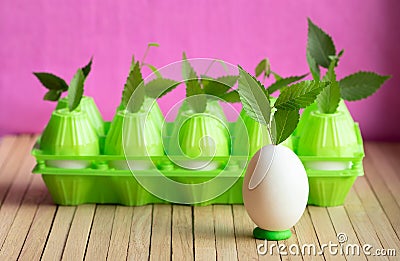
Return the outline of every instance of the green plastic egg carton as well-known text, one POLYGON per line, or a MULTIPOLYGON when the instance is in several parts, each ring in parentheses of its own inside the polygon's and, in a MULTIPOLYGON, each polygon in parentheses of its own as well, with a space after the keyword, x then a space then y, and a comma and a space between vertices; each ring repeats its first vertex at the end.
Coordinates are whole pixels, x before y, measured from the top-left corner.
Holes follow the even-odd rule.
MULTIPOLYGON (((363 176, 364 172, 362 162, 364 155, 363 143, 362 138, 358 124, 354 122, 354 130, 357 140, 358 145, 352 157, 326 157, 304 156, 299 156, 304 165, 308 176, 309 184, 309 193, 308 204, 313 205, 326 207, 343 205, 345 201, 346 197, 358 176, 363 176), (340 170, 321 170, 313 169, 307 166, 312 166, 316 163, 325 162, 332 162, 343 165, 349 165, 348 168, 340 170)), ((291 138, 295 140, 299 138, 295 136, 291 138)), ((296 153, 296 147, 294 149, 296 153)))
MULTIPOLYGON (((109 162, 117 160, 141 160, 143 157, 128 157, 112 155, 84 156, 54 155, 46 155, 39 148, 40 138, 31 152, 38 162, 32 172, 41 175, 55 203, 61 205, 77 205, 90 203, 107 204, 118 204, 130 206, 137 206, 155 203, 172 203, 152 194, 139 183, 136 177, 162 186, 162 179, 152 170, 135 170, 133 176, 130 170, 117 170, 109 166, 109 162), (61 161, 75 160, 90 161, 90 166, 84 169, 67 169, 48 166, 45 162, 54 160, 61 161)), ((299 157, 304 164, 321 161, 351 162, 351 167, 345 170, 314 170, 306 167, 310 185, 309 204, 321 206, 333 206, 343 204, 347 194, 357 177, 363 175, 362 160, 364 156, 361 136, 357 123, 355 127, 359 143, 359 151, 355 153, 353 157, 344 158, 336 157, 317 157, 305 156, 299 157)), ((246 156, 215 157, 213 160, 220 163, 219 169, 214 170, 192 171, 175 166, 167 156, 155 156, 150 158, 161 174, 177 182, 189 184, 195 184, 205 182, 219 175, 224 169, 222 180, 233 184, 228 190, 213 199, 192 204, 193 205, 228 204, 243 204, 242 193, 243 176, 246 170, 242 168, 250 159, 246 156), (229 159, 229 168, 226 164, 229 159)), ((198 197, 202 199, 202 195, 190 193, 186 196, 194 203, 198 197)), ((100 142, 100 152, 104 146, 104 137, 100 142)), ((172 128, 173 123, 167 123, 167 128, 172 128)), ((234 129, 233 123, 229 123, 230 129, 234 129)), ((108 124, 106 122, 106 132, 108 124)))

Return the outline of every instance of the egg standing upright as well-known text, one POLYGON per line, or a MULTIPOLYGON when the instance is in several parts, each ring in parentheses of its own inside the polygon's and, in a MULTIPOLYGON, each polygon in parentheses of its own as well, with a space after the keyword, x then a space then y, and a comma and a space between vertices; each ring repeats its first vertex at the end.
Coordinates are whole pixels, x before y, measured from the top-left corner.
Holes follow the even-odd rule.
POLYGON ((289 238, 291 234, 290 228, 300 219, 305 209, 307 202, 309 189, 307 176, 304 168, 298 157, 288 148, 282 145, 271 145, 263 146, 250 161, 244 178, 243 189, 243 198, 245 207, 250 217, 258 227, 255 228, 253 232, 254 237, 261 239, 276 240, 281 240, 289 238))

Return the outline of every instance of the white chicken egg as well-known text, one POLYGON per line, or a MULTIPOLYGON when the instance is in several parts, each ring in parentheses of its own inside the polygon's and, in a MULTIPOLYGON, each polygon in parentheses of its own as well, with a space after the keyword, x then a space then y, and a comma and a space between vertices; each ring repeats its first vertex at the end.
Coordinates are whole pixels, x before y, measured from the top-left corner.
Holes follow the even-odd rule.
POLYGON ((263 147, 254 155, 250 161, 244 178, 243 189, 243 195, 244 205, 250 217, 259 228, 269 231, 282 231, 290 229, 301 217, 306 207, 309 190, 307 175, 302 163, 296 154, 285 146, 279 145, 268 145, 263 147))

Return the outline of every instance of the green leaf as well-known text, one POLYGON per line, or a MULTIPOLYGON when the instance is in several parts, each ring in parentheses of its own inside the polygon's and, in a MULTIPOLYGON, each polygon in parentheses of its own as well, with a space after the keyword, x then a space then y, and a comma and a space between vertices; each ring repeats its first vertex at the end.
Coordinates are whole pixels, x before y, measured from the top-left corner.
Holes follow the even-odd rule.
POLYGON ((155 66, 145 63, 144 66, 147 66, 158 78, 162 78, 162 75, 161 74, 155 66))
POLYGON ((307 48, 306 54, 307 62, 309 66, 309 68, 314 80, 320 80, 320 69, 318 65, 313 58, 310 53, 308 49, 307 48))
POLYGON ((186 84, 186 97, 196 96, 195 98, 187 99, 189 105, 195 112, 200 113, 205 111, 207 104, 207 99, 204 91, 201 87, 198 77, 195 71, 188 61, 185 53, 183 53, 182 73, 183 79, 186 84))
POLYGON ((89 74, 91 70, 92 63, 93 57, 92 57, 87 65, 85 65, 82 69, 85 79, 89 74))
POLYGON ((335 67, 337 63, 338 59, 338 57, 334 57, 336 58, 332 59, 328 70, 325 76, 324 75, 324 80, 330 81, 329 82, 328 87, 324 89, 317 98, 317 104, 320 111, 320 112, 325 113, 332 113, 336 112, 338 106, 340 101, 340 92, 339 85, 336 79, 335 67))
POLYGON ((180 83, 175 81, 175 80, 164 78, 157 78, 145 84, 145 91, 147 96, 155 99, 160 98, 171 91, 177 87, 180 83))
POLYGON ((55 75, 50 73, 39 72, 35 72, 33 73, 42 84, 45 87, 50 90, 57 90, 64 91, 68 90, 68 86, 66 82, 61 78, 55 75))
POLYGON ((242 67, 238 66, 239 70, 239 82, 238 89, 241 101, 244 109, 249 116, 262 124, 267 125, 270 123, 270 119, 271 111, 270 104, 267 96, 264 91, 264 86, 254 77, 245 71, 244 71, 242 67))
POLYGON ((259 77, 262 73, 266 71, 267 65, 267 59, 264 59, 260 61, 257 65, 255 69, 255 73, 256 77, 259 77))
POLYGON ((314 102, 317 96, 322 90, 322 89, 326 87, 328 83, 324 82, 314 81, 303 81, 292 85, 282 91, 275 103, 274 107, 280 110, 297 110, 301 108, 305 108, 306 107, 314 102))
POLYGON ((131 63, 130 67, 130 71, 132 71, 135 66, 135 62, 136 63, 134 55, 132 55, 131 63))
POLYGON ((273 75, 275 79, 275 81, 278 81, 282 79, 284 77, 282 77, 278 74, 272 71, 271 72, 273 75))
POLYGON ((336 55, 336 50, 332 38, 320 28, 317 26, 308 18, 308 36, 307 49, 314 60, 319 65, 325 68, 329 68, 330 63, 329 55, 336 55))
POLYGON ((62 93, 62 91, 58 90, 49 90, 45 95, 43 99, 45 100, 52 101, 58 101, 62 93))
POLYGON ((282 110, 278 109, 274 114, 273 119, 274 126, 272 129, 273 142, 276 146, 277 145, 281 143, 287 139, 293 132, 296 128, 299 121, 300 115, 298 110, 282 110))
POLYGON ((124 88, 122 96, 122 104, 129 112, 134 113, 139 111, 143 104, 145 95, 145 90, 143 86, 143 80, 140 68, 139 62, 136 62, 133 68, 130 72, 126 82, 124 88), (131 103, 129 101, 132 99, 131 103))
POLYGON ((71 81, 68 92, 68 105, 69 111, 73 111, 77 108, 80 103, 81 99, 83 95, 84 86, 85 76, 82 69, 78 69, 76 73, 71 81))
POLYGON ((233 90, 233 91, 227 93, 221 96, 220 98, 226 102, 232 103, 236 103, 241 101, 240 99, 239 92, 237 90, 233 90))
POLYGON ((379 75, 375 73, 371 72, 357 72, 357 73, 350 75, 339 81, 341 97, 346 100, 351 101, 360 100, 366 98, 371 95, 375 93, 383 84, 387 80, 392 76, 387 76, 379 75))
POLYGON ((208 95, 220 97, 225 94, 234 86, 237 81, 239 77, 240 76, 229 75, 225 76, 224 76, 213 79, 213 78, 206 76, 202 76, 202 80, 204 91, 208 95))
POLYGON ((334 81, 336 82, 330 82, 328 86, 322 90, 320 94, 317 97, 317 104, 320 112, 325 113, 335 113, 337 109, 338 105, 340 101, 340 91, 339 87, 338 82, 334 81))
POLYGON ((283 87, 285 87, 290 84, 292 83, 300 80, 307 76, 309 74, 303 74, 305 75, 297 76, 293 76, 285 78, 280 78, 282 79, 278 80, 267 88, 269 94, 271 94, 280 89, 283 87))
POLYGON ((154 42, 150 42, 149 44, 148 42, 148 47, 159 47, 160 45, 159 44, 154 42))

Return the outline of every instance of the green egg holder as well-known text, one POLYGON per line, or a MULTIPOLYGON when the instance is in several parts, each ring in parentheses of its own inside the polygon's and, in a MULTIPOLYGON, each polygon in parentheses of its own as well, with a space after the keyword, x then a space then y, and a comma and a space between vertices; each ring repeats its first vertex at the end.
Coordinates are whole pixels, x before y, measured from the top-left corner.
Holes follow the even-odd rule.
MULTIPOLYGON (((127 158, 123 156, 108 155, 86 156, 56 155, 46 155, 39 149, 40 137, 32 151, 32 155, 36 158, 37 164, 32 172, 41 175, 55 203, 61 205, 76 205, 89 203, 108 204, 118 204, 130 206, 137 206, 155 203, 171 203, 155 196, 142 187, 129 170, 117 170, 109 167, 109 162, 115 160, 126 160, 127 158), (90 161, 91 165, 84 169, 68 169, 46 166, 46 160, 79 160, 90 161)), ((358 124, 354 125, 359 145, 359 150, 355 152, 353 157, 326 157, 304 156, 299 157, 303 163, 313 161, 323 161, 352 162, 352 168, 344 170, 316 170, 306 169, 310 186, 308 204, 323 206, 331 206, 342 205, 348 193, 356 178, 364 174, 362 160, 364 156, 362 140, 358 124)), ((166 177, 178 182, 191 184, 204 182, 213 178, 219 174, 230 158, 229 168, 225 168, 223 178, 234 183, 229 189, 219 196, 211 200, 194 204, 195 205, 226 204, 243 204, 242 193, 243 176, 246 170, 240 170, 239 165, 248 162, 249 157, 245 156, 215 157, 213 160, 222 162, 220 169, 207 171, 196 171, 183 169, 173 164, 167 156, 150 157, 156 167, 166 177)), ((135 170, 134 174, 158 183, 160 177, 155 176, 153 170, 135 170)), ((104 135, 100 139, 100 153, 104 148, 104 135)), ((174 123, 167 123, 167 132, 172 129, 174 123)), ((234 123, 230 122, 228 127, 234 131, 234 123)), ((110 122, 105 122, 105 129, 107 133, 110 122)), ((130 157, 127 159, 143 159, 143 157, 130 157)), ((293 140, 298 139, 294 135, 293 140)))

